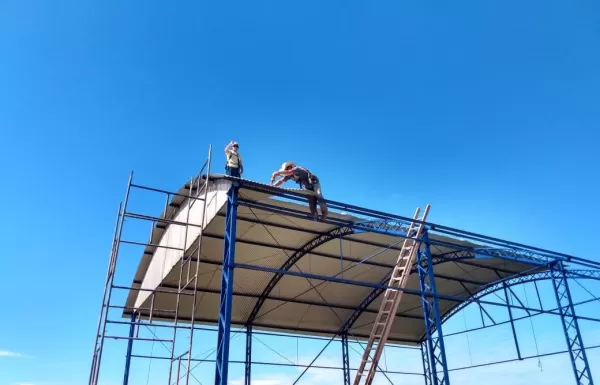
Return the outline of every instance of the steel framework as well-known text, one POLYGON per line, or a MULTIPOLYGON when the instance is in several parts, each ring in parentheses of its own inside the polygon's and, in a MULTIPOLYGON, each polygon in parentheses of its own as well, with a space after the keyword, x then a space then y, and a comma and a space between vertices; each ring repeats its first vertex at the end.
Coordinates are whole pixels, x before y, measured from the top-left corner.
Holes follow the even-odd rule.
MULTIPOLYGON (((596 318, 576 315, 575 307, 598 299, 575 303, 567 280, 600 280, 600 263, 585 259, 418 220, 424 231, 419 238, 415 264, 410 271, 418 276, 419 290, 389 285, 392 268, 373 259, 373 255, 360 259, 345 258, 317 251, 320 246, 333 240, 363 233, 375 233, 409 239, 411 225, 416 219, 381 212, 339 202, 327 200, 330 211, 341 211, 363 217, 365 221, 351 222, 329 217, 325 222, 336 227, 324 233, 316 232, 312 240, 292 250, 280 268, 236 262, 236 223, 246 221, 296 232, 295 227, 261 218, 238 217, 238 207, 243 206, 293 218, 307 218, 306 212, 248 199, 240 195, 240 189, 264 192, 296 202, 307 202, 305 195, 236 178, 228 178, 232 185, 227 194, 219 295, 219 315, 215 326, 200 326, 213 321, 196 316, 196 304, 202 292, 198 287, 204 238, 217 239, 213 234, 203 234, 211 179, 211 149, 199 174, 177 192, 135 184, 131 173, 124 200, 119 206, 105 281, 90 370, 89 385, 99 385, 106 340, 126 341, 123 374, 123 385, 132 383, 132 361, 139 360, 169 362, 165 370, 168 385, 190 384, 190 380, 200 383, 193 369, 202 362, 214 362, 214 384, 221 385, 230 383, 229 364, 243 364, 244 384, 251 385, 252 365, 294 366, 304 369, 294 384, 311 368, 340 370, 345 385, 352 383, 352 368, 350 354, 354 344, 364 351, 366 345, 359 341, 369 337, 355 332, 360 316, 374 311, 369 308, 385 291, 420 297, 422 317, 412 314, 398 314, 399 319, 422 320, 425 332, 419 339, 392 341, 421 352, 423 372, 403 372, 384 369, 375 362, 378 371, 391 383, 390 375, 421 375, 426 385, 450 385, 450 373, 463 368, 451 368, 447 360, 445 338, 459 333, 445 334, 442 329, 445 322, 470 304, 476 305, 480 312, 483 327, 465 332, 510 323, 518 360, 542 356, 523 356, 514 324, 520 319, 513 312, 517 310, 526 311, 529 317, 545 314, 560 317, 568 350, 544 354, 569 353, 576 385, 594 384, 586 351, 599 346, 584 346, 579 320, 599 322, 596 318), (265 301, 273 299, 293 303, 328 307, 340 321, 341 327, 335 334, 324 330, 283 328, 285 332, 303 333, 294 337, 328 342, 310 364, 265 362, 253 359, 253 339, 264 335, 290 338, 288 334, 255 330, 265 309, 265 301), (145 246, 144 258, 151 259, 152 253, 163 247, 156 241, 168 226, 183 226, 183 248, 167 247, 179 262, 179 275, 177 281, 147 289, 136 279, 132 285, 118 285, 115 280, 121 245, 145 246), (488 268, 498 274, 498 279, 485 285, 471 278, 444 276, 433 268, 445 264, 481 267, 480 261, 494 259, 527 264, 532 268, 518 274, 501 267, 488 268), (232 310, 235 295, 244 295, 257 299, 243 325, 246 337, 244 359, 239 361, 229 356, 232 339, 239 331, 232 334, 232 310), (325 282, 369 288, 370 292, 356 308, 325 301, 316 288, 325 282), (287 276, 322 282, 310 289, 321 296, 322 303, 300 298, 279 298, 274 291, 278 283, 287 276), (236 293, 234 286, 234 273, 237 269, 274 273, 260 294, 236 293), (132 190, 141 190, 165 196, 162 216, 132 212, 129 207, 132 190), (306 255, 340 259, 341 271, 334 276, 291 270, 306 255), (378 284, 343 275, 357 265, 388 267, 391 272, 378 284), (152 223, 153 230, 147 242, 124 239, 125 218, 152 223), (119 290, 149 292, 150 308, 116 305, 114 292, 119 290), (216 332, 216 357, 210 360, 193 355, 194 348, 203 343, 194 338, 194 332, 216 332), (317 360, 334 339, 342 344, 342 363, 340 367, 316 365, 317 360), (557 308, 543 310, 537 283, 544 280, 552 281, 557 308), (511 288, 528 283, 534 283, 540 308, 522 302, 511 288), (439 279, 459 283, 470 295, 466 297, 440 293, 435 286, 439 279), (161 344, 168 350, 169 355, 136 354, 133 348, 144 343, 161 344), (430 234, 441 234, 483 245, 477 248, 433 238, 430 234), (496 322, 489 311, 490 307, 506 308, 509 318, 507 322, 496 322), (174 309, 157 309, 163 293, 177 297, 174 309), (140 330, 170 329, 168 337, 140 337, 140 330), (190 212, 195 204, 203 204, 201 222, 190 221, 190 212), (502 303, 484 299, 501 290, 505 296, 502 303), (440 309, 441 300, 454 303, 451 310, 443 315, 440 309), (189 316, 182 314, 181 303, 191 301, 192 311, 189 316), (187 209, 185 221, 176 221, 173 214, 187 209), (111 332, 112 326, 127 326, 126 332, 111 332), (188 239, 191 229, 200 229, 196 239, 188 239), (341 318, 335 309, 350 311, 350 316, 341 318), (433 255, 434 247, 450 251, 433 255), (472 294, 467 286, 479 285, 478 290, 472 294), (327 337, 310 335, 315 333, 331 335, 327 337)), ((397 245, 373 245, 387 250, 397 245)))

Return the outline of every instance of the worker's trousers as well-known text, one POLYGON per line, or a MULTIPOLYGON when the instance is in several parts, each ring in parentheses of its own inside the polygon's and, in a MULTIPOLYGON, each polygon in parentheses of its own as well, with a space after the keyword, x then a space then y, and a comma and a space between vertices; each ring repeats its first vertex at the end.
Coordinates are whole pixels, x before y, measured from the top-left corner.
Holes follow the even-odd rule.
POLYGON ((227 175, 240 178, 240 168, 238 167, 234 167, 226 166, 226 171, 227 175))
POLYGON ((321 211, 321 219, 325 219, 328 213, 328 209, 324 198, 322 194, 322 190, 319 182, 314 182, 311 187, 306 189, 312 191, 316 194, 314 195, 309 195, 308 199, 310 211, 313 216, 317 216, 317 202, 318 200, 321 211))

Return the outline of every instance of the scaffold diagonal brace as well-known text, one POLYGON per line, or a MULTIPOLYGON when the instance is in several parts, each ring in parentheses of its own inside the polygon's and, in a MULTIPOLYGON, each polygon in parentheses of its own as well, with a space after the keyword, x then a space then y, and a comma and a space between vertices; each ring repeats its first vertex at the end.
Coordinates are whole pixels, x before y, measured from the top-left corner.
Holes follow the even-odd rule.
POLYGON ((577 385, 592 385, 594 384, 590 368, 578 323, 567 279, 567 274, 562 262, 559 262, 552 267, 552 280, 566 340, 573 371, 575 376, 577 385))

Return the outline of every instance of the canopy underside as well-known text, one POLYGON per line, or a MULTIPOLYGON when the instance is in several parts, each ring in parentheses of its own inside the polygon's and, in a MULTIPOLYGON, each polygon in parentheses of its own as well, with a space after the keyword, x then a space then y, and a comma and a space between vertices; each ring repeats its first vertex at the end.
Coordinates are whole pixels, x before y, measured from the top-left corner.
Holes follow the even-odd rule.
MULTIPOLYGON (((242 184, 239 190, 240 204, 237 211, 235 263, 281 269, 290 258, 298 259, 288 271, 333 277, 379 285, 388 276, 396 262, 402 242, 401 236, 367 232, 349 231, 327 237, 338 225, 313 221, 306 217, 249 206, 244 202, 259 202, 295 212, 309 213, 306 204, 283 201, 270 194, 247 188, 242 184)), ((147 247, 138 268, 132 287, 145 290, 130 290, 124 314, 130 314, 133 307, 145 319, 153 309, 153 318, 168 320, 173 319, 181 273, 182 286, 192 279, 180 297, 178 319, 183 322, 192 318, 194 277, 198 268, 195 323, 216 324, 219 313, 219 306, 227 192, 231 186, 231 180, 223 177, 215 179, 210 178, 201 248, 198 252, 198 238, 205 202, 196 200, 191 207, 185 198, 176 196, 165 216, 171 220, 191 223, 186 234, 184 225, 172 223, 154 228, 151 243, 169 247, 147 247), (191 261, 181 266, 181 250, 184 244, 191 261), (150 294, 157 288, 161 291, 150 294)), ((254 310, 253 328, 295 333, 329 335, 337 333, 374 288, 347 283, 326 281, 285 274, 276 281, 272 282, 277 273, 236 268, 234 272, 232 324, 246 325, 254 310), (265 291, 269 283, 275 283, 271 291, 265 291)), ((436 263, 434 269, 438 293, 467 299, 486 286, 501 279, 528 271, 533 272, 531 264, 492 258, 459 257, 451 254, 455 250, 451 247, 432 246, 431 251, 436 263), (434 258, 443 255, 448 258, 434 258)), ((424 332, 423 312, 419 295, 404 292, 389 338, 390 343, 415 344, 422 340, 424 332)), ((359 339, 368 338, 381 301, 380 295, 359 315, 349 331, 349 335, 359 339)), ((478 247, 472 243, 432 234, 431 238, 459 246, 478 247)), ((457 305, 457 301, 439 300, 440 314, 445 315, 457 305)), ((414 270, 406 288, 418 291, 420 282, 414 270)), ((360 219, 332 212, 329 217, 355 222, 360 219)), ((179 193, 188 194, 184 186, 179 193)))

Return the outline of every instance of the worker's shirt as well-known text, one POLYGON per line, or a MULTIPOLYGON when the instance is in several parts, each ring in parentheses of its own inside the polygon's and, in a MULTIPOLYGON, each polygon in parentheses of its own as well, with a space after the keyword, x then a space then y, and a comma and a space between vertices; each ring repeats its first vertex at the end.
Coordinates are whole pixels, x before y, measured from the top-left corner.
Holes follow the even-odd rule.
POLYGON ((226 164, 228 167, 239 168, 242 162, 242 159, 240 154, 239 153, 232 150, 227 150, 229 151, 226 151, 227 160, 227 164, 226 164))
POLYGON ((318 183, 318 178, 307 170, 303 168, 299 167, 295 167, 285 174, 284 181, 293 180, 303 187, 307 189, 312 190, 313 186, 313 183, 318 183), (312 181, 311 177, 312 175, 312 181))

